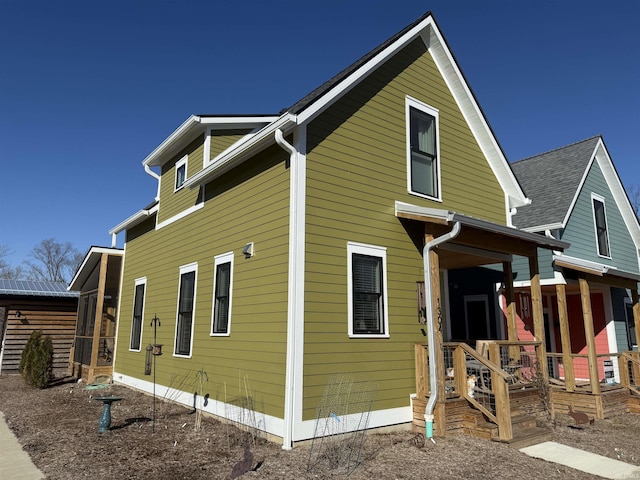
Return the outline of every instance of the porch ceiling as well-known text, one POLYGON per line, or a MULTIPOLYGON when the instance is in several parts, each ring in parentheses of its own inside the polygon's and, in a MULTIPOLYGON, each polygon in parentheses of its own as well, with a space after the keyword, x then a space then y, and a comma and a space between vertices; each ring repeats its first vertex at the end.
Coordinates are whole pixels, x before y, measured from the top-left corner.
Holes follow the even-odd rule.
POLYGON ((396 201, 395 206, 396 217, 403 221, 418 222, 424 225, 425 232, 437 237, 450 231, 454 223, 460 222, 462 228, 460 234, 454 239, 438 248, 441 268, 453 269, 499 263, 503 261, 509 261, 512 255, 520 255, 530 257, 536 255, 538 247, 558 251, 568 248, 569 244, 541 235, 523 231, 518 229, 444 210, 421 207, 396 201))

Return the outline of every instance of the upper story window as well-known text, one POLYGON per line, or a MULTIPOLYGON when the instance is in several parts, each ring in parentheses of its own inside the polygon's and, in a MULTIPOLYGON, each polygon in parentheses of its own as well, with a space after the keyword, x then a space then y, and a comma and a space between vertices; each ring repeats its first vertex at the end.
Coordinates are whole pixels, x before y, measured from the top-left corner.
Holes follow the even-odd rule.
POLYGON ((144 308, 144 302, 146 286, 146 278, 141 278, 135 280, 134 302, 130 343, 130 350, 137 351, 141 351, 141 339, 143 322, 144 308))
POLYGON ((438 110, 414 99, 407 97, 406 104, 407 128, 407 153, 408 187, 410 193, 438 200, 441 200, 440 187, 440 178, 438 124, 438 110))
POLYGON ((388 320, 386 274, 386 248, 366 245, 349 242, 348 247, 348 299, 349 335, 353 337, 388 337, 388 320))
POLYGON ((187 164, 188 156, 185 155, 182 159, 177 162, 175 168, 175 190, 180 189, 183 185, 187 178, 187 164))
POLYGON ((229 331, 231 315, 232 285, 233 271, 233 252, 221 255, 215 257, 214 290, 212 322, 212 335, 229 335, 229 331))
POLYGON ((595 227, 596 241, 599 256, 610 258, 610 249, 606 216, 604 198, 593 194, 591 195, 592 201, 593 211, 595 227))
POLYGON ((180 279, 177 314, 174 355, 179 356, 191 356, 191 351, 193 328, 193 322, 195 310, 195 297, 196 285, 197 265, 196 263, 180 267, 180 279))

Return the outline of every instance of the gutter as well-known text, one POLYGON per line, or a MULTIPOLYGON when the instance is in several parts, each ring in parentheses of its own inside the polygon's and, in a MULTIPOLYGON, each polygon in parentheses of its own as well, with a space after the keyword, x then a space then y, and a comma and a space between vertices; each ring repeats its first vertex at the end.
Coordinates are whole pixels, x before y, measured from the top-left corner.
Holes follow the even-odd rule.
MULTIPOLYGON (((433 309, 431 283, 430 279, 431 271, 431 267, 430 252, 436 247, 457 237, 461 230, 462 225, 460 221, 456 221, 451 231, 426 243, 423 249, 423 254, 425 285, 425 292, 427 327, 428 349, 429 359, 433 360, 437 354, 435 347, 435 324, 433 316, 433 309)), ((434 417, 433 412, 438 396, 437 367, 435 361, 429 361, 430 385, 430 395, 426 406, 424 415, 426 430, 426 438, 433 439, 433 421, 434 417)))
POLYGON ((155 198, 156 201, 158 201, 160 196, 160 184, 161 176, 156 173, 152 170, 151 169, 149 165, 145 163, 144 166, 145 172, 157 180, 157 192, 155 198))

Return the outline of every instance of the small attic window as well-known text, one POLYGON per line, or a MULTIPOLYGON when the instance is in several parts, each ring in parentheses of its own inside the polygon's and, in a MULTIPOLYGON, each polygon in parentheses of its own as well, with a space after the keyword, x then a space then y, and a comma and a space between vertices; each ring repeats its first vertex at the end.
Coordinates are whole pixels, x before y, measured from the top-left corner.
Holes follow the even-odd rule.
POLYGON ((408 190, 412 194, 440 201, 440 177, 439 154, 438 125, 438 110, 408 96, 406 100, 407 118, 407 156, 408 190))
POLYGON ((176 163, 175 172, 175 191, 179 190, 185 182, 187 177, 187 162, 188 156, 184 156, 181 160, 176 163))
POLYGON ((605 207, 604 198, 598 196, 592 193, 592 201, 596 238, 597 248, 599 257, 611 258, 605 207))

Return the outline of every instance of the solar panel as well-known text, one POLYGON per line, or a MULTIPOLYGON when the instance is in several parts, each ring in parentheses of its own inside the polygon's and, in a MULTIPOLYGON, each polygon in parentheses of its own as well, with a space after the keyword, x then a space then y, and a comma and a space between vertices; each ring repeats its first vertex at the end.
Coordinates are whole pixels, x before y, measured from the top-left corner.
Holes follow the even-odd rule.
POLYGON ((23 280, 0 279, 0 295, 15 295, 38 296, 61 297, 77 297, 80 293, 76 291, 67 291, 67 285, 63 282, 53 282, 45 281, 23 280))

